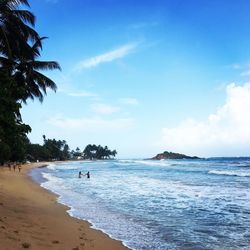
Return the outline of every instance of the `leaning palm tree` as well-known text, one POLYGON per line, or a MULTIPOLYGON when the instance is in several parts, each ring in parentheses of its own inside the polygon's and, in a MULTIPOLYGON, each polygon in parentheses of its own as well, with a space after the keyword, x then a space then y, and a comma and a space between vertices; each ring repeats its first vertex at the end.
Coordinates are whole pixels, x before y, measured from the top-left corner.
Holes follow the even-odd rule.
POLYGON ((15 61, 14 72, 13 76, 16 81, 23 90, 22 97, 22 101, 26 102, 27 98, 32 98, 30 99, 38 98, 42 103, 43 99, 43 96, 46 95, 46 89, 49 88, 56 91, 56 83, 39 71, 43 70, 41 71, 46 70, 61 69, 58 63, 54 61, 41 61, 36 59, 40 56, 40 51, 42 48, 42 40, 46 39, 46 37, 43 37, 36 40, 36 41, 30 48, 31 53, 23 53, 19 59, 15 61))
POLYGON ((33 99, 38 98, 42 103, 43 97, 46 93, 46 89, 49 88, 55 91, 56 89, 56 84, 50 79, 40 72, 42 70, 46 70, 61 69, 58 63, 54 61, 41 61, 37 60, 40 55, 40 52, 42 48, 42 41, 46 37, 40 38, 37 32, 33 29, 35 22, 35 17, 29 10, 19 10, 19 4, 25 5, 29 7, 28 0, 1 0, 0 3, 0 67, 8 72, 9 76, 13 77, 18 85, 19 89, 17 99, 25 102, 29 98, 33 99))
MULTIPOLYGON (((56 84, 50 79, 41 73, 40 70, 60 69, 59 63, 52 61, 40 61, 39 59, 42 48, 42 41, 46 38, 41 38, 34 29, 35 17, 30 11, 21 9, 20 6, 24 6, 29 7, 28 0, 0 0, 0 94, 2 93, 0 100, 0 151, 6 152, 4 156, 2 153, 2 160, 13 159, 11 160, 23 159, 23 151, 26 138, 26 134, 30 131, 30 127, 22 123, 20 111, 22 102, 26 102, 28 98, 37 98, 42 101, 48 87, 53 90, 56 90, 56 84), (5 150, 2 149, 4 145, 5 150)), ((1 152, 0 159, 1 161, 1 152)))
POLYGON ((4 56, 11 58, 18 55, 20 50, 29 50, 28 46, 27 41, 33 41, 39 38, 38 34, 33 28, 35 24, 35 17, 30 11, 26 10, 20 10, 19 7, 20 4, 29 7, 28 0, 1 0, 0 3, 0 53, 4 56))

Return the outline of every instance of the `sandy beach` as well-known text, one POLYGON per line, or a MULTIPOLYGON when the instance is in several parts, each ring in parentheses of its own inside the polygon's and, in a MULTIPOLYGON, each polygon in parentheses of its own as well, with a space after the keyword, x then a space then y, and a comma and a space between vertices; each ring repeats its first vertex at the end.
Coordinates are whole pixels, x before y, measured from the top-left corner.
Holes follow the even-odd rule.
POLYGON ((112 239, 100 231, 91 229, 88 222, 76 219, 69 216, 66 211, 69 207, 57 203, 55 194, 49 192, 41 187, 36 183, 27 175, 27 171, 32 168, 40 166, 45 164, 40 163, 38 164, 31 164, 23 166, 21 172, 10 170, 5 167, 0 167, 0 234, 1 250, 24 249, 60 249, 75 250, 79 249, 108 250, 121 250, 128 249, 120 242, 112 239))

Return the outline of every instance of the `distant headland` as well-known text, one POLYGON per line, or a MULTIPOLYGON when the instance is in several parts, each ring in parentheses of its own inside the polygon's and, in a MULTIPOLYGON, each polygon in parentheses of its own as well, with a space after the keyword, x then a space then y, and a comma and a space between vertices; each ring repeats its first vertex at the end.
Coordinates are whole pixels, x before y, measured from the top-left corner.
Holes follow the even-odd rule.
POLYGON ((199 157, 195 156, 188 156, 184 154, 177 153, 165 151, 162 153, 160 153, 155 156, 151 158, 151 160, 155 160, 170 159, 200 159, 199 157))

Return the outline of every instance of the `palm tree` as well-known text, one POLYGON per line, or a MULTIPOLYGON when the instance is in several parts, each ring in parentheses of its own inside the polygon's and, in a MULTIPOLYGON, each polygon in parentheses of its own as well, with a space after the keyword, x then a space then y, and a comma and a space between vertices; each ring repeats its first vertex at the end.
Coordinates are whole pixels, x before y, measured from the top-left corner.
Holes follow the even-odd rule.
POLYGON ((15 57, 20 53, 18 52, 24 50, 28 51, 29 50, 28 46, 27 41, 33 41, 39 38, 38 33, 32 28, 35 24, 35 17, 30 11, 26 10, 20 10, 19 7, 20 4, 29 7, 28 0, 1 0, 0 3, 0 53, 7 58, 11 58, 15 57))
POLYGON ((16 100, 20 100, 24 102, 29 98, 33 99, 38 98, 42 103, 43 99, 43 96, 46 95, 46 89, 49 88, 55 91, 56 89, 56 84, 52 80, 41 73, 40 70, 46 70, 61 69, 58 63, 54 61, 40 61, 36 59, 40 56, 40 52, 42 49, 42 42, 46 37, 40 38, 36 31, 33 29, 35 22, 35 18, 33 14, 27 10, 19 10, 19 4, 25 5, 29 7, 28 0, 1 0, 0 5, 0 67, 6 70, 10 76, 14 78, 20 90, 21 95, 15 96, 16 100))
POLYGON ((31 53, 23 53, 19 59, 15 62, 14 78, 19 85, 23 90, 23 95, 21 99, 25 102, 29 98, 33 99, 38 98, 42 103, 44 94, 46 95, 46 89, 49 88, 56 91, 56 86, 55 82, 38 71, 42 70, 46 70, 61 69, 59 64, 54 61, 42 61, 36 60, 40 55, 40 51, 42 48, 42 40, 46 39, 46 37, 43 37, 36 40, 34 44, 30 48, 31 53))
POLYGON ((114 149, 111 153, 112 156, 115 157, 117 153, 116 149, 115 151, 114 149))

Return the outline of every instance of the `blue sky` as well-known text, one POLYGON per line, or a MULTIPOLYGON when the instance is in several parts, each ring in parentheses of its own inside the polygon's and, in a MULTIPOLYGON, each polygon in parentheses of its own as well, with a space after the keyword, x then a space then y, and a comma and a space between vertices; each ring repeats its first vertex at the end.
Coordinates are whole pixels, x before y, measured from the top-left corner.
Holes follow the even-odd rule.
POLYGON ((161 0, 128 1, 116 0, 77 0, 73 1, 61 0, 31 0, 31 9, 37 18, 36 28, 41 35, 50 37, 44 43, 42 60, 57 60, 62 68, 62 72, 44 72, 57 83, 58 89, 56 94, 50 90, 42 105, 38 101, 30 102, 22 110, 23 120, 32 126, 32 133, 28 136, 33 143, 42 143, 42 134, 50 138, 65 139, 73 150, 78 147, 83 150, 85 145, 92 143, 106 145, 113 149, 117 149, 119 158, 140 157, 149 157, 165 150, 201 156, 231 156, 250 155, 250 119, 248 114, 250 109, 250 85, 248 84, 250 75, 250 2, 246 0, 215 0, 207 1, 161 0))

